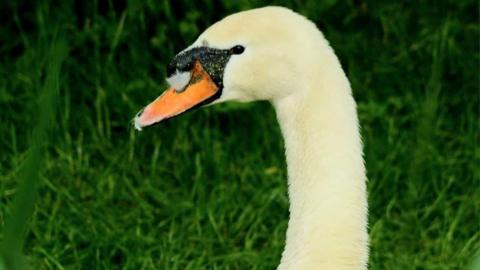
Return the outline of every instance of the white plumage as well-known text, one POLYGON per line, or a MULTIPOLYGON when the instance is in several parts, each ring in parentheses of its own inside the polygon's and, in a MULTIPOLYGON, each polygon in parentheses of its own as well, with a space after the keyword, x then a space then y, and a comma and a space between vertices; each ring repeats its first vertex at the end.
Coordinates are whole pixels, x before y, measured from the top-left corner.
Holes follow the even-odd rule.
POLYGON ((191 72, 181 72, 177 70, 176 70, 174 74, 166 79, 167 83, 178 92, 182 92, 183 90, 188 84, 190 80, 191 76, 191 72))
POLYGON ((273 104, 285 140, 290 206, 290 218, 287 233, 286 245, 278 270, 341 269, 366 269, 368 258, 367 208, 366 180, 356 107, 348 80, 334 52, 323 35, 312 22, 288 9, 279 7, 267 7, 233 14, 214 24, 203 33, 191 47, 207 42, 211 47, 229 48, 241 43, 245 48, 245 53, 232 57, 225 68, 223 94, 217 102, 232 100, 241 101, 268 100, 273 104))

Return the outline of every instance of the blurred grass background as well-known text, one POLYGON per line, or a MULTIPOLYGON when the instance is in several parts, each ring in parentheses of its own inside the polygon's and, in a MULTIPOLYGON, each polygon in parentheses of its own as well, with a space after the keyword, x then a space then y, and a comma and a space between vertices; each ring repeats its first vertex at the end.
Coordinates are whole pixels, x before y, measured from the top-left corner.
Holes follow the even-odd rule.
POLYGON ((351 81, 361 120, 369 182, 371 252, 370 269, 461 269, 467 266, 480 246, 479 95, 479 36, 478 3, 474 1, 231 1, 68 1, 3 1, 0 6, 0 237, 4 270, 17 262, 20 269, 25 262, 35 269, 274 269, 280 259, 288 217, 288 205, 283 144, 273 110, 267 102, 239 106, 227 105, 201 109, 139 133, 131 129, 130 121, 138 110, 164 90, 165 64, 179 51, 191 43, 203 29, 230 13, 270 4, 287 6, 303 14, 315 22, 330 41, 351 81), (26 255, 26 259, 12 259, 19 249, 26 255))

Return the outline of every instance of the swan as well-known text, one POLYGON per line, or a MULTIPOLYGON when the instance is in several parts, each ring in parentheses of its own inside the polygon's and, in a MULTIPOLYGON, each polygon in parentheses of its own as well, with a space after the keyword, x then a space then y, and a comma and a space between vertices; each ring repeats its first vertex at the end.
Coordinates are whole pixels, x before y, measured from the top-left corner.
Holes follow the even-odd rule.
POLYGON ((228 16, 206 29, 193 44, 175 56, 167 67, 167 78, 170 88, 143 109, 135 116, 134 125, 138 130, 194 108, 229 101, 245 102, 259 100, 266 100, 273 104, 284 140, 288 175, 289 219, 285 244, 278 270, 338 269, 367 269, 368 255, 367 210, 366 174, 355 101, 352 96, 350 84, 333 50, 323 35, 311 21, 287 8, 279 7, 266 7, 241 12, 228 16))

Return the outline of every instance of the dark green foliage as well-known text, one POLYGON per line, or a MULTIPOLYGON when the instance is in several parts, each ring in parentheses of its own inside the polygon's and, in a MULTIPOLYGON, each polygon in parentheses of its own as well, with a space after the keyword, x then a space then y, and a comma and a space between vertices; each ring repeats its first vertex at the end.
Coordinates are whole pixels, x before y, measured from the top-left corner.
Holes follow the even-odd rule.
MULTIPOLYGON (((139 133, 131 128, 130 121, 138 110, 164 90, 165 66, 176 53, 191 43, 202 30, 227 14, 264 5, 266 1, 135 1, 112 1, 5 1, 0 4, 0 236, 5 264, 12 259, 9 254, 22 245, 22 231, 25 226, 23 252, 34 269, 274 269, 281 255, 288 215, 283 144, 273 109, 266 103, 239 106, 230 104, 198 110, 139 133), (28 216, 28 204, 24 212, 15 213, 15 202, 23 198, 31 202, 34 189, 22 188, 38 175, 40 182, 33 216, 27 224, 20 221, 28 216), (57 79, 60 91, 55 101, 45 98, 55 91, 57 79)), ((369 183, 371 250, 370 269, 460 269, 470 262, 480 243, 479 102, 479 28, 476 1, 313 1, 273 1, 298 11, 316 22, 336 51, 352 83, 362 126, 369 183)))

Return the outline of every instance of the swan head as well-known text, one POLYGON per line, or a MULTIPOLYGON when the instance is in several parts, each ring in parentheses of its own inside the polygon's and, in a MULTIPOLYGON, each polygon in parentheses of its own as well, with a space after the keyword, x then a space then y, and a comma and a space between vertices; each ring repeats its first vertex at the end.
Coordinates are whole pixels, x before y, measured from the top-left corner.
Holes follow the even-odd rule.
POLYGON ((135 118, 135 127, 139 129, 172 117, 196 107, 228 101, 236 101, 245 102, 257 100, 268 100, 274 102, 301 90, 306 81, 318 75, 310 71, 321 65, 316 55, 329 46, 314 24, 302 16, 288 9, 280 7, 266 7, 233 14, 214 24, 204 31, 193 44, 175 56, 167 66, 167 81, 170 85, 169 89, 138 113, 135 118))

